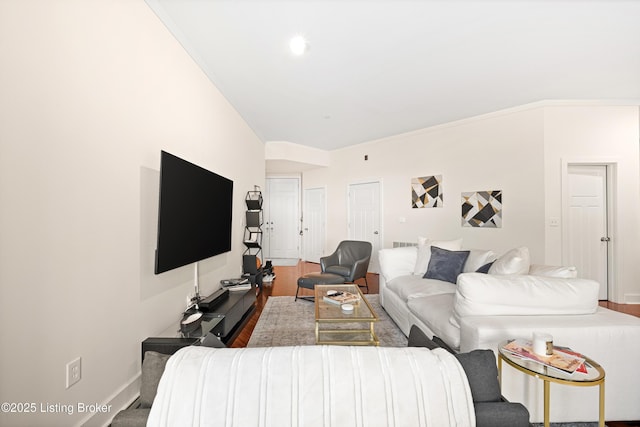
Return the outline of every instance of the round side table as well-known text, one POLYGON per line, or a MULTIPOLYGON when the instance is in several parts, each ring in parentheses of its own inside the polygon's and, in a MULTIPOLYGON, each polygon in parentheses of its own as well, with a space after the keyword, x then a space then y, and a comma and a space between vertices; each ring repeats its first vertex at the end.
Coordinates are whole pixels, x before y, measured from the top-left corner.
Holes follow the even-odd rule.
POLYGON ((584 387, 595 386, 599 386, 599 427, 605 427, 604 419, 605 389, 604 391, 605 371, 598 363, 583 355, 587 369, 587 373, 582 373, 576 372, 572 374, 548 367, 544 365, 528 359, 521 358, 503 349, 503 346, 510 341, 503 341, 498 348, 498 370, 499 380, 502 385, 502 360, 517 370, 526 374, 543 380, 544 384, 544 426, 549 427, 550 382, 573 386, 580 386, 584 387))

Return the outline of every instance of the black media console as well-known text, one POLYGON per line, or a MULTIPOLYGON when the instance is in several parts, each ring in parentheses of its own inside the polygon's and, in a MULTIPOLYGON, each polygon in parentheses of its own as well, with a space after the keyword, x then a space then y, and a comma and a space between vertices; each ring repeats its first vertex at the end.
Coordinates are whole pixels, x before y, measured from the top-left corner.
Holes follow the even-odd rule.
POLYGON ((209 332, 219 338, 222 342, 226 344, 236 337, 242 327, 255 308, 256 294, 255 287, 248 290, 229 291, 225 289, 221 294, 217 292, 206 298, 200 303, 200 307, 203 312, 210 314, 224 316, 223 320, 213 327, 209 332))
POLYGON ((154 351, 165 354, 172 354, 183 347, 191 345, 204 345, 216 347, 223 347, 237 336, 241 329, 255 309, 256 290, 253 286, 252 289, 231 291, 222 289, 202 300, 199 305, 200 309, 203 313, 203 319, 200 327, 194 331, 186 334, 180 332, 180 326, 178 322, 157 337, 149 337, 142 342, 142 360, 146 351, 154 351))

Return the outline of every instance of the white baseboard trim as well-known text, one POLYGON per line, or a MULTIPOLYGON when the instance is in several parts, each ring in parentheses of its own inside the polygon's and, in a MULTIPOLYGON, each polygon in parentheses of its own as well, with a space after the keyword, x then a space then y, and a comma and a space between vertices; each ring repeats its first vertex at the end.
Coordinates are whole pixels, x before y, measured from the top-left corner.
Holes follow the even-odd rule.
POLYGON ((629 304, 640 304, 640 294, 625 294, 624 297, 624 303, 629 304))
POLYGON ((138 398, 141 384, 141 373, 138 373, 137 375, 115 392, 103 402, 106 405, 111 408, 108 412, 90 414, 77 425, 81 426, 88 426, 105 427, 109 426, 112 420, 118 412, 128 407, 138 398))

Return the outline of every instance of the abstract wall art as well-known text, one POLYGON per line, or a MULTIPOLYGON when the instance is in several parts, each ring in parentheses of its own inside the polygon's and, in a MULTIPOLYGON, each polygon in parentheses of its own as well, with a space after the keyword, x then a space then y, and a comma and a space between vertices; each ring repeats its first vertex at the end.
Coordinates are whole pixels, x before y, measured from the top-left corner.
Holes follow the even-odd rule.
POLYGON ((462 192, 462 227, 502 228, 502 190, 494 190, 492 191, 462 192))
POLYGON ((412 208, 427 208, 442 207, 443 202, 442 185, 442 175, 437 175, 433 176, 412 178, 411 182, 412 194, 412 208))

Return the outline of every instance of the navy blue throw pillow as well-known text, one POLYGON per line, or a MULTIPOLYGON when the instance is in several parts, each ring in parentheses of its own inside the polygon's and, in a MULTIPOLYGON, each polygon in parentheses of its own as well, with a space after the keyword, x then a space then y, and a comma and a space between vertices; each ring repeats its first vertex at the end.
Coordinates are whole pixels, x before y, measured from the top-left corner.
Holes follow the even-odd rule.
POLYGON ((480 267, 476 270, 477 273, 481 273, 488 274, 490 268, 494 262, 495 261, 492 261, 480 267))
POLYGON ((457 277, 462 271, 465 263, 469 255, 470 251, 451 251, 434 246, 431 246, 431 257, 428 266, 428 268, 423 278, 434 279, 455 283, 457 282, 457 277))

